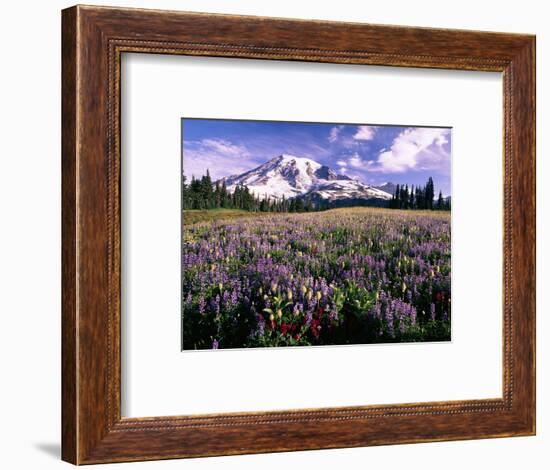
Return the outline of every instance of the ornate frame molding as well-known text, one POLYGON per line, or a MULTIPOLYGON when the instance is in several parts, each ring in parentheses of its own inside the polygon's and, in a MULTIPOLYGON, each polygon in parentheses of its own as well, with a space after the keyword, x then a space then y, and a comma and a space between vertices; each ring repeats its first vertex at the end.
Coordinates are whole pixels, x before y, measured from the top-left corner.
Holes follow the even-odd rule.
POLYGON ((75 464, 371 445, 535 434, 535 72, 535 41, 534 36, 447 30, 173 12, 78 6, 63 11, 63 410, 63 459, 75 464), (121 418, 120 408, 120 62, 123 52, 211 56, 250 59, 287 60, 503 72, 504 144, 503 388, 502 397, 496 399, 354 407, 149 418, 121 418))

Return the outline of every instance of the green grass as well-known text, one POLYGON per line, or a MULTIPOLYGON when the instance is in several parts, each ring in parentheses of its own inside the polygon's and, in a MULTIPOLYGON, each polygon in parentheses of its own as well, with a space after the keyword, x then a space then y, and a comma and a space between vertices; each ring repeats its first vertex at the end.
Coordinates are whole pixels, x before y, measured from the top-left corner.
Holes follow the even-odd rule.
POLYGON ((209 210, 183 210, 183 222, 184 226, 202 222, 237 219, 247 217, 253 218, 260 216, 270 215, 270 213, 260 212, 253 212, 236 209, 213 209, 209 210))
MULTIPOLYGON (((287 216, 293 214, 285 213, 253 212, 236 209, 213 209, 209 210, 183 210, 183 223, 184 227, 197 223, 204 222, 220 221, 223 220, 228 221, 243 218, 253 218, 267 216, 277 216, 275 215, 287 216)), ((331 209, 327 211, 318 213, 319 215, 339 212, 343 215, 351 213, 365 213, 363 214, 375 213, 389 215, 422 216, 426 216, 435 218, 450 219, 450 211, 407 210, 401 210, 370 207, 354 207, 348 208, 331 209)))
POLYGON ((339 213, 343 215, 350 214, 375 214, 395 216, 396 215, 416 217, 418 216, 422 216, 441 219, 450 219, 451 215, 451 211, 423 210, 411 210, 393 209, 377 207, 351 207, 349 208, 342 208, 330 209, 324 212, 327 213, 339 213))

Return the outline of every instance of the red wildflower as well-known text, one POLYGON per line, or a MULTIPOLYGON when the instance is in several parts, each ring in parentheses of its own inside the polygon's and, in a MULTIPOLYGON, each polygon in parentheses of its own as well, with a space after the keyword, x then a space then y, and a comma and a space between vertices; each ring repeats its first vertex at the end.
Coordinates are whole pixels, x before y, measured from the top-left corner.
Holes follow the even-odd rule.
POLYGON ((317 338, 319 337, 321 326, 320 321, 317 319, 313 319, 311 323, 311 331, 314 337, 317 338))

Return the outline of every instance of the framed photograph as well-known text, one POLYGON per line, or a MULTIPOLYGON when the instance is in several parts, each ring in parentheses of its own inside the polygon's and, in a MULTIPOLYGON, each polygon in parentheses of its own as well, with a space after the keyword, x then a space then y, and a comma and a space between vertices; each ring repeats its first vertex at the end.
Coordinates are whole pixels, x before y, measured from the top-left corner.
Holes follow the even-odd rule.
POLYGON ((265 347, 342 345, 451 340, 451 128, 324 123, 183 119, 182 124, 182 306, 182 350, 265 347))
POLYGON ((83 464, 528 435, 535 434, 535 37, 528 35, 83 6, 63 10, 62 177, 63 228, 62 458, 70 463, 83 464))

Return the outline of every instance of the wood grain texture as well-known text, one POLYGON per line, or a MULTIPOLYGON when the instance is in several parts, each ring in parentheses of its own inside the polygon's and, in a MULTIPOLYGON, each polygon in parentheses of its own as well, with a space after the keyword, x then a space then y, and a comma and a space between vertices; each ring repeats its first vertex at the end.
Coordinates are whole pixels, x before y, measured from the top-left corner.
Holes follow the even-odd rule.
POLYGON ((77 120, 76 111, 76 10, 70 9, 62 16, 62 183, 62 348, 62 459, 69 461, 77 461, 76 450, 76 435, 78 414, 76 401, 77 397, 77 336, 76 279, 76 166, 77 158, 76 151, 77 139, 76 124, 77 120))
POLYGON ((280 451, 524 435, 535 433, 535 134, 535 108, 535 37, 526 35, 310 21, 78 6, 63 11, 63 145, 63 415, 63 459, 76 464, 280 451), (120 60, 124 52, 153 53, 358 64, 489 71, 501 71, 504 75, 503 103, 504 155, 503 379, 503 396, 495 399, 338 408, 124 419, 120 412, 120 60))

